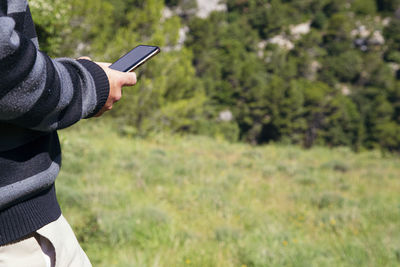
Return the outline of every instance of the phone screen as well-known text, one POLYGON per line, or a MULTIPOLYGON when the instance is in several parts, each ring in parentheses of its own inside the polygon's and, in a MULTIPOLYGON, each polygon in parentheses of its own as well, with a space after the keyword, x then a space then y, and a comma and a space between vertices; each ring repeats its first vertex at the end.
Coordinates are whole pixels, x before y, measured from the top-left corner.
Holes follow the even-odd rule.
POLYGON ((142 64, 148 59, 159 52, 159 48, 155 46, 152 46, 140 45, 135 48, 122 57, 110 66, 110 68, 116 70, 124 72, 127 72, 132 70, 136 68, 142 64))

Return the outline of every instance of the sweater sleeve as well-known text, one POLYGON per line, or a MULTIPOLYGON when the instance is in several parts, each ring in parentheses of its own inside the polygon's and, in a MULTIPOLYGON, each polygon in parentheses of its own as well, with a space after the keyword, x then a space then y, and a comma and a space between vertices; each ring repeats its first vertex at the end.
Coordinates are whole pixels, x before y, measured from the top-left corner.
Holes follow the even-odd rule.
POLYGON ((44 53, 38 50, 30 40, 15 30, 15 21, 9 17, 3 15, 0 19, 0 121, 17 125, 21 127, 42 131, 52 131, 68 127, 81 119, 93 116, 104 106, 109 94, 109 84, 107 76, 101 67, 88 60, 76 60, 65 58, 52 60, 44 53))

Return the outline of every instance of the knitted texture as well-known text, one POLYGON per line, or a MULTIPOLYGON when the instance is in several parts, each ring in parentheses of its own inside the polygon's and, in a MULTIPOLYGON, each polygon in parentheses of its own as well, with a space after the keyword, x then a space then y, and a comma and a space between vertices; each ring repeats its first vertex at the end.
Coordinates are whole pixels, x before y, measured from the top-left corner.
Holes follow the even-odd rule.
POLYGON ((55 194, 54 183, 61 166, 61 151, 56 130, 68 127, 82 119, 92 117, 105 105, 109 92, 109 84, 105 72, 96 64, 87 60, 75 60, 67 58, 52 59, 39 50, 37 37, 27 1, 23 0, 0 0, 0 7, 0 246, 15 241, 57 219, 61 213, 55 194))

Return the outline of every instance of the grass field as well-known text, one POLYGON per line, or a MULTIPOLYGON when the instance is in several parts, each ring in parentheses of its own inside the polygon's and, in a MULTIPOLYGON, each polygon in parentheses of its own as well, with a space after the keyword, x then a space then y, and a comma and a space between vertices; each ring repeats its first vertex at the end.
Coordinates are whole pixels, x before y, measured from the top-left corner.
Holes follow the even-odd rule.
POLYGON ((98 123, 88 121, 61 133, 63 152, 63 168, 57 182, 58 195, 65 216, 71 224, 94 266, 248 266, 400 266, 400 159, 395 156, 382 156, 379 151, 365 152, 357 154, 346 148, 315 148, 307 151, 294 146, 272 145, 257 147, 244 144, 233 144, 204 137, 159 135, 145 139, 122 137, 117 134, 112 124, 98 123))

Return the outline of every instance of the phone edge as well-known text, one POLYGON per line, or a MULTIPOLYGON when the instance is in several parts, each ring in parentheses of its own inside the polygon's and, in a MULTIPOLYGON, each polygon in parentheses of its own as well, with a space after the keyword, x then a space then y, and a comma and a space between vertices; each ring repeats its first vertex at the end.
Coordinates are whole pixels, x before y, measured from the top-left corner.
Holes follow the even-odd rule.
POLYGON ((125 72, 130 72, 135 70, 135 69, 139 67, 146 62, 151 58, 159 53, 160 53, 161 50, 158 46, 154 52, 150 54, 139 62, 139 63, 133 66, 128 70, 125 72))

